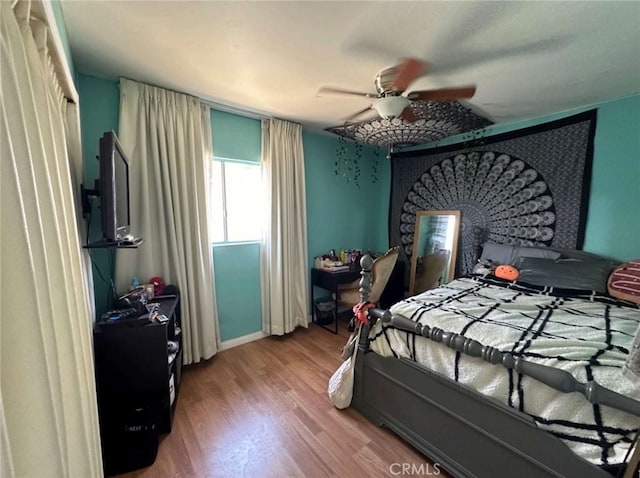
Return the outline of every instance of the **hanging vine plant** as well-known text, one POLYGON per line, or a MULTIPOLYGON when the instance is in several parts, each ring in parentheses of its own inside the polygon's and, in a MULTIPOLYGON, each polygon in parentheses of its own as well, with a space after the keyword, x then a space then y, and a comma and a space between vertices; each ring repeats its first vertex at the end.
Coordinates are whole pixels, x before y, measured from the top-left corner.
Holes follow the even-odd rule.
POLYGON ((463 135, 462 139, 463 141, 464 147, 471 147, 478 146, 482 145, 486 143, 487 131, 487 127, 484 127, 471 131, 463 135))
POLYGON ((374 151, 374 159, 371 168, 371 179, 374 184, 378 181, 379 177, 379 171, 378 171, 380 155, 380 148, 376 148, 374 151))
POLYGON ((336 151, 336 158, 334 164, 335 166, 334 171, 335 175, 343 177, 347 183, 354 183, 359 189, 360 167, 360 162, 362 155, 362 144, 348 141, 341 136, 338 140, 338 145, 336 151))
POLYGON ((359 187, 360 169, 360 161, 362 157, 362 151, 363 145, 360 143, 354 143, 353 164, 353 180, 357 187, 359 187))

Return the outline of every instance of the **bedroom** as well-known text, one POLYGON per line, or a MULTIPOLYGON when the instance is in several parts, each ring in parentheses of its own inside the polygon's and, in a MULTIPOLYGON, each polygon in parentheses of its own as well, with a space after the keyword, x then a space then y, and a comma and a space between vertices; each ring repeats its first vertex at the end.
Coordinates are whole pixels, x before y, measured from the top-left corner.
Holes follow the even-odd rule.
MULTIPOLYGON (((587 101, 556 110, 554 114, 543 115, 520 122, 505 122, 491 128, 489 134, 540 123, 595 107, 598 111, 591 194, 584 249, 625 261, 640 256, 637 244, 638 223, 634 208, 619 205, 638 203, 636 183, 639 150, 637 122, 640 100, 637 89, 602 100, 587 101)), ((374 184, 368 169, 375 160, 372 150, 365 150, 359 190, 355 185, 336 180, 333 163, 339 141, 335 138, 309 128, 303 131, 306 176, 316 181, 307 181, 308 259, 331 248, 344 246, 383 251, 387 248, 387 211, 391 177, 383 152, 379 159, 380 169, 378 181, 374 184), (363 224, 373 225, 376 239, 371 239, 363 224), (359 223, 353 223, 353 210, 357 210, 359 223)), ((258 263, 258 253, 255 244, 214 248, 216 268, 216 286, 225 283, 225 264, 230 275, 241 268, 245 275, 237 280, 253 283, 254 298, 249 301, 243 288, 218 291, 220 330, 223 340, 234 340, 246 336, 255 338, 261 335, 258 263), (230 310, 243 319, 224 323, 230 310), (240 256, 251 262, 246 268, 238 267, 236 262, 240 256), (238 310, 238 302, 244 309, 238 310)), ((90 174, 98 138, 107 129, 117 130, 119 95, 116 79, 95 76, 78 69, 77 82, 80 98, 83 155, 86 174, 90 174)), ((238 145, 238 139, 253 135, 249 146, 261 143, 259 121, 255 117, 216 112, 218 124, 233 123, 235 129, 244 128, 248 132, 228 137, 230 149, 238 145)), ((352 74, 353 87, 368 88, 374 71, 397 58, 387 56, 385 61, 372 60, 360 70, 365 74, 352 74)), ((334 123, 362 105, 357 102, 335 106, 335 100, 314 98, 316 107, 329 100, 335 109, 334 123)), ((343 69, 339 69, 324 81, 315 81, 314 86, 326 83, 350 85, 343 69)), ((226 136, 215 135, 216 117, 212 117, 215 152, 216 146, 225 147, 226 136)), ((105 290, 97 278, 96 301, 105 290)), ((256 155, 255 147, 253 151, 236 153, 249 156, 256 155)), ((97 308, 105 308, 104 300, 97 308)), ((176 89, 181 85, 167 84, 176 89)), ((468 75, 461 80, 471 79, 468 75)))

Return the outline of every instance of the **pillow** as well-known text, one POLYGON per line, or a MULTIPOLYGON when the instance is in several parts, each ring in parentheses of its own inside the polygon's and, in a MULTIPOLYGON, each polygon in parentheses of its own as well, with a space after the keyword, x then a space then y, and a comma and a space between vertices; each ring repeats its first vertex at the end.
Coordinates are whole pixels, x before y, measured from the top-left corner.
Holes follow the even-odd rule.
POLYGON ((560 253, 562 259, 574 259, 582 261, 596 261, 607 260, 618 265, 621 263, 618 261, 614 261, 605 257, 592 253, 580 250, 563 248, 550 247, 550 249, 560 253))
POLYGON ((533 285, 548 286, 559 288, 596 291, 602 293, 607 293, 607 280, 613 268, 612 263, 606 260, 582 261, 571 259, 552 260, 536 257, 521 257, 516 266, 520 271, 519 280, 533 285))
POLYGON ((561 253, 547 248, 528 247, 489 243, 484 243, 481 259, 483 261, 490 261, 495 264, 512 265, 516 265, 520 257, 535 257, 555 260, 561 258, 561 253))
POLYGON ((523 257, 540 258, 552 260, 560 259, 562 253, 545 248, 527 247, 518 247, 516 250, 516 261, 523 257))
POLYGON ((482 253, 480 259, 481 261, 485 262, 489 261, 495 264, 514 264, 510 261, 514 260, 514 252, 515 246, 509 245, 490 243, 484 243, 482 253))
POLYGON ((613 271, 609 277, 607 286, 610 295, 617 298, 640 304, 640 259, 636 259, 623 264, 619 266, 613 271))

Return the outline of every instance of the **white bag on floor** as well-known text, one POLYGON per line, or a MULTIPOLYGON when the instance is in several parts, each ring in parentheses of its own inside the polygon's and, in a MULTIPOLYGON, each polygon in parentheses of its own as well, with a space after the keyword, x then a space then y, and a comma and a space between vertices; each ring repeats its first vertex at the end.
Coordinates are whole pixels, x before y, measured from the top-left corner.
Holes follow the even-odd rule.
POLYGON ((329 397, 334 406, 339 409, 343 409, 349 407, 352 400, 353 393, 354 377, 355 359, 357 354, 360 331, 360 327, 354 341, 351 337, 345 349, 353 342, 353 354, 347 358, 334 373, 331 377, 328 384, 328 391, 329 397))

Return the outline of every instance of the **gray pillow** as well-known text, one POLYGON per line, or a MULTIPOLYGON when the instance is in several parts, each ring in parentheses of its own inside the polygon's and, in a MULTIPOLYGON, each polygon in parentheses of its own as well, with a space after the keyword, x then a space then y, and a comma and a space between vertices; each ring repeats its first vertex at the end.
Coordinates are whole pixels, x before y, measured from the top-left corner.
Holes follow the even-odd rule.
POLYGON ((525 247, 517 247, 516 251, 516 259, 518 260, 523 257, 536 258, 541 258, 545 259, 554 260, 560 259, 562 253, 545 248, 525 247))
POLYGON ((487 243, 484 244, 482 254, 480 259, 484 261, 490 261, 496 265, 507 264, 512 265, 516 265, 520 257, 530 257, 550 259, 554 260, 561 258, 561 253, 547 248, 540 248, 487 243))
POLYGON ((480 259, 482 261, 490 261, 493 263, 498 265, 503 264, 509 264, 513 265, 515 262, 514 252, 515 246, 509 245, 490 243, 485 243, 483 246, 482 253, 480 259))
POLYGON ((581 250, 550 247, 550 249, 560 253, 562 259, 576 259, 582 261, 610 261, 614 264, 617 265, 621 264, 621 262, 610 259, 597 254, 586 252, 581 250))
POLYGON ((559 288, 595 291, 602 293, 607 293, 607 279, 613 269, 612 261, 604 260, 583 261, 572 259, 551 260, 533 257, 522 257, 516 265, 519 271, 519 276, 518 280, 532 285, 549 286, 559 288))

